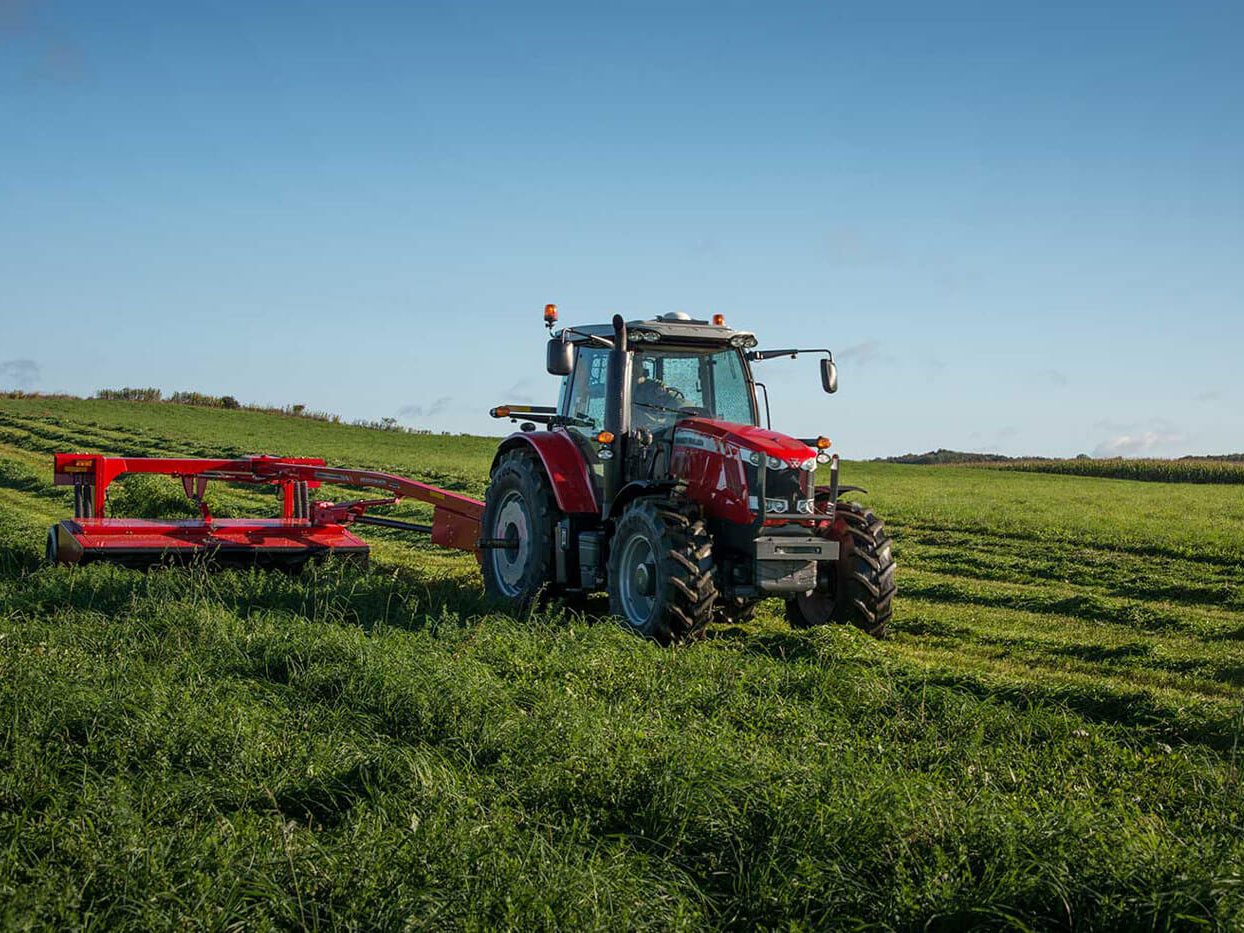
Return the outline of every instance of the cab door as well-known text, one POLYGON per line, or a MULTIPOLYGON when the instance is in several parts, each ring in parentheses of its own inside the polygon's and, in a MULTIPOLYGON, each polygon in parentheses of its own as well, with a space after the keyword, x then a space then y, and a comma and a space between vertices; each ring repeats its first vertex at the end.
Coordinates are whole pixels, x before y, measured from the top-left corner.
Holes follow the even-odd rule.
POLYGON ((581 345, 577 347, 574 370, 564 383, 558 414, 572 420, 565 426, 568 433, 582 452, 589 469, 595 493, 599 502, 603 493, 604 467, 598 455, 599 444, 594 439, 604 429, 608 386, 608 371, 610 352, 608 348, 581 345))

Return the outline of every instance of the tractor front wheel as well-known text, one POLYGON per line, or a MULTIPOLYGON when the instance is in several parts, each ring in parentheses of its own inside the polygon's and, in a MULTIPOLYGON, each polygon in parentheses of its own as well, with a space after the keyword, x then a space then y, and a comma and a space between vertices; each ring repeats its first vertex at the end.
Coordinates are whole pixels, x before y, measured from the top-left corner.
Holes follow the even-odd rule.
POLYGON ((723 624, 736 625, 749 623, 754 620, 760 600, 750 599, 742 597, 718 597, 716 609, 717 617, 716 621, 723 624))
POLYGON ((558 512, 555 498, 538 457, 531 450, 518 449, 504 454, 493 472, 485 498, 485 507, 481 524, 482 536, 493 545, 485 549, 481 567, 486 591, 491 597, 512 600, 521 609, 529 608, 542 597, 551 596, 554 583, 554 538, 558 512))
POLYGON ((881 520, 869 509, 855 502, 838 502, 835 517, 823 534, 839 543, 839 559, 822 570, 821 586, 810 595, 802 595, 786 600, 786 618, 793 628, 807 628, 832 622, 852 624, 876 637, 884 637, 892 613, 895 591, 895 562, 890 539, 881 520))
POLYGON ((697 506, 646 496, 627 505, 613 535, 609 564, 610 611, 625 620, 636 632, 665 645, 699 635, 713 616, 717 593, 713 576, 712 541, 697 506))

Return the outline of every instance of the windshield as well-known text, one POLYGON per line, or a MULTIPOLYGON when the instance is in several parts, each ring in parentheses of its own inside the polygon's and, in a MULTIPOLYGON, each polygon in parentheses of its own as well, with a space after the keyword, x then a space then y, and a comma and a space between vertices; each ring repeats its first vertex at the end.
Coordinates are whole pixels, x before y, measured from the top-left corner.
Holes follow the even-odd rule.
POLYGON ((637 350, 633 364, 632 409, 631 423, 633 427, 656 431, 671 427, 682 418, 700 416, 728 422, 755 425, 757 421, 753 396, 741 355, 736 349, 654 349, 637 350))

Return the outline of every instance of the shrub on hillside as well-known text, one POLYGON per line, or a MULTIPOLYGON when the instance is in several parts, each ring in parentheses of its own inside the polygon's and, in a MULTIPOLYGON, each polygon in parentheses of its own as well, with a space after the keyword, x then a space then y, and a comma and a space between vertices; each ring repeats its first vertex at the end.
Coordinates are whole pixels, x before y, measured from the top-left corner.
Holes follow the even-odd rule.
POLYGON ((160 389, 152 387, 142 388, 128 387, 117 389, 99 389, 94 398, 102 400, 111 400, 149 402, 159 402, 162 398, 162 393, 160 389))
POLYGON ((17 390, 0 391, 0 398, 17 400, 24 399, 69 400, 78 400, 82 397, 67 393, 46 392, 17 390))
POLYGON ((242 406, 237 399, 231 395, 217 396, 191 391, 179 391, 172 394, 168 401, 178 404, 228 409, 237 409, 242 406))

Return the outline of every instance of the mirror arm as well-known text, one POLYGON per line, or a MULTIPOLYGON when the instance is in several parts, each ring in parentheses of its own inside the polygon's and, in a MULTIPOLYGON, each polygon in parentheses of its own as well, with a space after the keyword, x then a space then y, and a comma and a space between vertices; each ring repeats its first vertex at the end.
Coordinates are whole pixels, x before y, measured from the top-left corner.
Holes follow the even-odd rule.
POLYGON ((832 351, 826 348, 792 348, 788 349, 758 350, 748 352, 746 356, 749 361, 757 362, 775 358, 784 357, 794 358, 801 354, 814 353, 825 353, 832 361, 833 357, 832 351))

